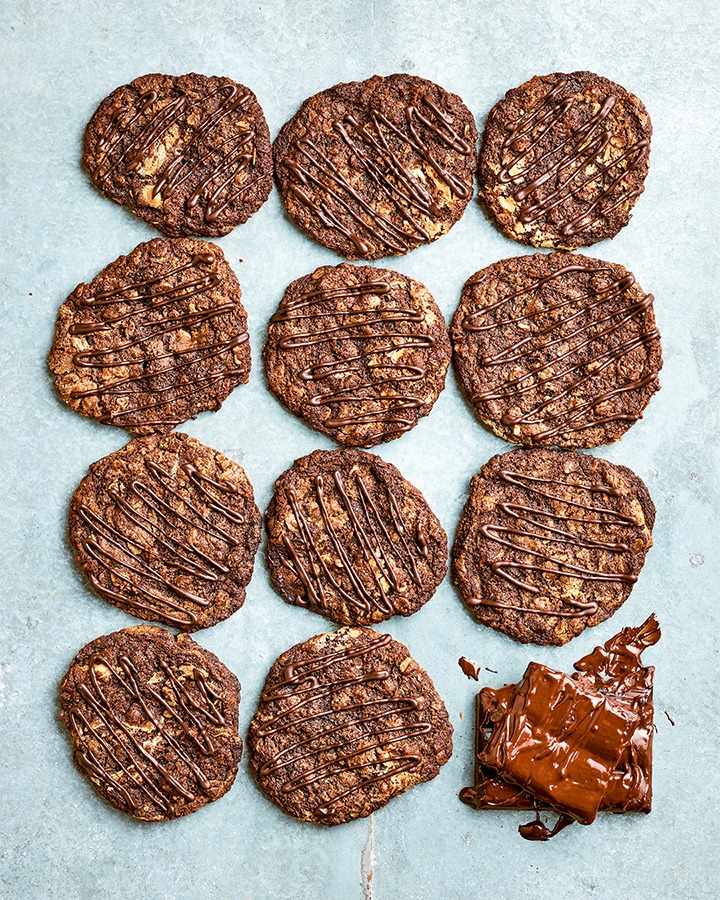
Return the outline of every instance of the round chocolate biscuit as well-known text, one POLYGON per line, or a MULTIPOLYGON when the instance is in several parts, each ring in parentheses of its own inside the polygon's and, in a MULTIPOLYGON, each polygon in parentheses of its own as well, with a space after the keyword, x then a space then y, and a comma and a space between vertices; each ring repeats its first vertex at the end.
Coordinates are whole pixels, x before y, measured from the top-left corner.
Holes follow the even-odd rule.
POLYGON ((417 783, 432 780, 452 753, 452 729, 446 709, 429 676, 410 656, 406 647, 387 636, 364 628, 342 628, 337 632, 315 636, 283 653, 270 670, 248 733, 251 766, 264 793, 287 813, 301 820, 333 826, 369 815, 417 783))
POLYGON ((83 162, 95 186, 108 198, 128 207, 132 212, 169 236, 224 236, 262 207, 272 188, 272 151, 268 127, 262 110, 252 90, 225 77, 209 77, 193 73, 177 77, 159 74, 144 75, 121 87, 104 99, 90 120, 85 133, 83 162))
POLYGON ((88 285, 81 283, 60 307, 49 365, 61 398, 77 412, 107 424, 122 427, 135 434, 166 432, 202 411, 218 409, 234 388, 248 381, 251 359, 246 312, 241 302, 241 287, 219 246, 186 238, 158 239, 143 244, 106 266, 88 285))
POLYGON ((492 458, 471 481, 469 497, 462 514, 452 551, 452 579, 476 620, 524 643, 560 645, 610 617, 628 598, 652 542, 655 509, 644 482, 629 469, 588 455, 570 451, 516 450, 492 458))
POLYGON ((106 635, 87 644, 74 659, 60 686, 60 715, 73 741, 73 761, 101 796, 118 809, 144 821, 166 821, 189 814, 226 793, 234 782, 242 752, 242 741, 238 734, 239 682, 224 664, 186 635, 175 636, 156 626, 137 626, 106 635))
POLYGON ((451 327, 455 366, 467 397, 483 422, 498 436, 518 445, 590 448, 616 441, 640 418, 652 395, 659 389, 658 374, 662 366, 661 340, 656 326, 652 295, 646 294, 624 266, 575 254, 551 253, 502 260, 476 273, 467 281, 451 327))
POLYGON ((261 520, 245 470, 219 452, 184 434, 141 437, 93 464, 72 497, 69 514, 69 537, 79 564, 91 587, 99 597, 141 619, 155 621, 190 632, 209 627, 227 618, 243 605, 260 538, 261 520))
POLYGON ((487 120, 479 160, 478 176, 480 197, 499 228, 511 238, 536 247, 573 250, 614 236, 628 223, 634 203, 643 191, 648 168, 652 128, 650 118, 642 102, 618 84, 588 71, 537 76, 510 92, 492 108, 487 120))
POLYGON ((348 449, 333 451, 317 451, 300 459, 276 481, 275 492, 266 514, 267 560, 273 586, 287 602, 313 610, 340 624, 365 625, 384 621, 395 615, 410 616, 430 599, 447 572, 447 536, 420 491, 404 479, 396 467, 371 454, 348 449))
POLYGON ((406 253, 445 234, 460 219, 472 195, 477 133, 474 118, 458 96, 427 80, 403 73, 386 77, 375 76, 363 82, 343 83, 308 98, 293 118, 283 126, 273 145, 276 179, 288 214, 310 237, 347 258, 371 260, 406 253))
POLYGON ((452 350, 443 315, 425 286, 392 270, 344 264, 334 267, 325 266, 291 283, 270 322, 263 354, 269 386, 286 408, 316 429, 345 445, 368 447, 400 437, 430 412, 443 387, 452 350))

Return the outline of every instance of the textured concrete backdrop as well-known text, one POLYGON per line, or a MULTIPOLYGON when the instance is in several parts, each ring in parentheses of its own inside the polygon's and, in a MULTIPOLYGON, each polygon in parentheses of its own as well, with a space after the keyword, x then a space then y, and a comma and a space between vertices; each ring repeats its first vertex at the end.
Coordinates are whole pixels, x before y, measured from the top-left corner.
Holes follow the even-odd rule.
MULTIPOLYGON (((0 129, 2 360, 2 612, 0 616, 1 895, 10 898, 268 898, 328 900, 434 898, 715 897, 720 893, 713 827, 717 817, 718 461, 717 289, 718 29, 715 0, 633 0, 517 2, 493 0, 303 0, 299 2, 5 0, 0 10, 2 77, 0 129), (66 504, 89 463, 124 444, 124 432, 84 420, 57 401, 45 365, 58 305, 75 285, 155 232, 95 192, 79 165, 82 129, 99 101, 115 87, 147 72, 226 74, 254 88, 274 134, 306 96, 340 81, 405 71, 428 77, 461 95, 481 124, 502 93, 537 73, 588 68, 620 82, 644 100, 655 124, 650 174, 630 226, 589 253, 625 264, 655 296, 665 355, 661 392, 621 442, 597 453, 634 469, 648 484, 658 509, 655 544, 631 598, 615 617, 561 649, 525 648, 472 622, 447 580, 421 613, 387 626, 429 671, 448 706, 456 729, 455 756, 434 782, 413 790, 370 819, 329 830, 298 824, 270 804, 253 784, 245 762, 229 795, 188 818, 160 827, 139 824, 103 803, 71 765, 69 744, 57 718, 57 683, 79 647, 99 635, 135 622, 88 592, 73 565, 65 537, 66 504), (665 637, 647 656, 657 666, 655 808, 649 817, 602 815, 591 828, 573 827, 549 844, 526 844, 515 831, 523 816, 474 812, 456 799, 471 776, 473 685, 461 674, 456 661, 463 653, 498 671, 491 684, 517 679, 531 658, 563 668, 624 625, 639 623, 654 609, 665 637)), ((337 257, 306 239, 285 217, 276 192, 256 216, 220 242, 243 285, 255 362, 250 384, 237 390, 218 414, 202 414, 186 431, 243 463, 264 509, 275 477, 298 456, 331 443, 286 414, 266 389, 258 360, 266 321, 289 281, 337 257)), ((477 425, 451 376, 430 418, 379 452, 422 489, 452 535, 471 476, 490 455, 509 448, 477 425)), ((245 607, 231 619, 197 636, 236 672, 244 685, 240 728, 246 728, 268 666, 283 649, 327 628, 323 619, 287 605, 272 592, 260 557, 245 607)), ((472 203, 461 222, 442 240, 387 264, 427 284, 449 319, 468 275, 496 259, 528 252, 496 231, 472 203)))

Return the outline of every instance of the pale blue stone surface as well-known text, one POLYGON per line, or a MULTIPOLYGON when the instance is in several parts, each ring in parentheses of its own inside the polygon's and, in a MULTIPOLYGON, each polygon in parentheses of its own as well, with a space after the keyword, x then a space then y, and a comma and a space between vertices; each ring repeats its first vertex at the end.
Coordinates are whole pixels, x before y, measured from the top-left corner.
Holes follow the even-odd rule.
MULTIPOLYGON (((602 3, 397 0, 318 0, 297 2, 5 0, 0 8, 2 77, 0 131, 1 268, 2 588, 0 675, 0 894, 13 899, 239 898, 296 900, 530 898, 698 898, 719 896, 716 826, 718 811, 718 294, 718 20, 715 0, 606 0, 602 3), (655 296, 665 355, 661 392, 620 443, 597 453, 632 468, 646 480, 658 509, 654 547, 631 598, 615 617, 561 649, 526 648, 473 623, 447 580, 420 614, 387 626, 428 670, 446 701, 456 730, 455 755, 433 783, 418 787, 370 819, 327 831, 297 823, 272 806, 254 786, 245 761, 231 793, 188 818, 160 827, 139 824, 104 804, 72 766, 68 742, 57 718, 57 683, 77 649, 96 636, 135 622, 88 592, 73 565, 65 537, 66 504, 89 463, 124 444, 124 432, 84 420, 57 401, 45 365, 58 305, 75 285, 156 232, 95 192, 78 164, 83 126, 101 98, 117 86, 147 72, 226 74, 254 88, 274 134, 306 96, 340 81, 403 70, 428 77, 461 94, 481 123, 506 89, 553 70, 591 69, 618 81, 644 99, 655 125, 650 174, 631 223, 616 239, 593 247, 590 254, 624 263, 655 296), (498 671, 487 680, 495 685, 518 678, 531 658, 563 668, 623 626, 639 623, 654 609, 662 622, 664 641, 647 656, 657 665, 655 809, 649 817, 601 815, 590 830, 575 825, 550 844, 527 844, 515 832, 522 815, 475 812, 457 801, 457 791, 471 779, 473 689, 456 664, 463 653, 498 671)), ((238 388, 218 414, 203 414, 186 430, 232 456, 246 468, 264 509, 275 477, 300 455, 331 443, 285 413, 266 389, 259 359, 266 320, 289 281, 337 257, 309 241, 284 217, 277 192, 251 221, 220 241, 243 286, 255 363, 249 386, 238 388)), ((475 423, 452 375, 432 414, 409 434, 377 451, 422 489, 452 536, 471 476, 489 456, 508 447, 475 423)), ((327 628, 323 619, 285 604, 272 591, 260 556, 246 605, 233 618, 197 636, 236 672, 244 685, 240 728, 245 731, 269 664, 285 648, 327 628)), ((472 203, 461 222, 442 240, 387 264, 426 283, 449 319, 468 275, 496 259, 528 252, 499 234, 472 203)))

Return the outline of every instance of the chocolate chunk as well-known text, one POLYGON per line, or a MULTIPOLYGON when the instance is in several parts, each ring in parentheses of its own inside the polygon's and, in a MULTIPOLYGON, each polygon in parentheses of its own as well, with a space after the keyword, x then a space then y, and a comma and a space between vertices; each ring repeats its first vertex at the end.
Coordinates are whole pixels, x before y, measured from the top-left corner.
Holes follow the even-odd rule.
POLYGON ((510 237, 531 246, 573 250, 615 236, 628 222, 635 202, 644 189, 644 181, 648 171, 652 127, 648 113, 640 100, 619 85, 588 71, 537 76, 510 92, 492 108, 487 120, 479 160, 478 176, 480 195, 499 228, 510 237))
POLYGON ((251 766, 264 793, 284 810, 299 819, 332 826, 369 815, 415 784, 433 779, 452 753, 452 728, 444 705, 429 677, 410 656, 406 646, 368 629, 343 628, 336 632, 315 637, 284 652, 270 669, 248 736, 251 766))
POLYGON ((239 683, 233 674, 214 656, 185 635, 174 636, 158 626, 138 626, 100 637, 84 647, 73 661, 61 684, 60 715, 73 740, 73 761, 108 803, 140 820, 165 821, 187 815, 226 793, 234 782, 242 752, 242 741, 238 734, 239 683))
POLYGON ((519 445, 588 448, 617 441, 641 416, 652 395, 659 389, 658 374, 662 366, 661 340, 656 326, 652 295, 646 294, 628 271, 620 265, 575 254, 550 253, 501 260, 474 274, 466 283, 451 328, 454 364, 466 395, 484 424, 503 439, 519 445))
POLYGON ((635 712, 626 705, 574 680, 565 674, 536 663, 530 663, 503 715, 478 758, 480 763, 497 770, 501 777, 583 824, 590 824, 594 819, 610 778, 639 721, 635 712))
POLYGON ((405 253, 446 233, 459 220, 472 196, 476 130, 474 119, 459 97, 422 78, 397 73, 387 77, 375 76, 366 81, 339 84, 307 99, 293 118, 283 126, 273 145, 276 180, 289 215, 311 238, 350 259, 373 259, 405 253))
POLYGON ((94 463, 72 497, 69 518, 69 536, 78 561, 93 590, 103 599, 139 618, 160 622, 192 632, 224 620, 243 604, 260 538, 261 523, 250 483, 241 467, 220 453, 181 433, 138 438, 118 451, 94 463))
POLYGON ((512 451, 492 458, 471 481, 470 495, 463 510, 452 551, 452 578, 476 620, 525 643, 560 645, 611 616, 629 596, 651 546, 655 509, 644 483, 631 470, 588 455, 565 451, 533 449, 512 451))
POLYGON ((268 383, 278 398, 290 411, 321 432, 346 445, 368 447, 400 437, 430 412, 443 387, 450 358, 450 344, 442 313, 424 285, 394 271, 372 267, 343 265, 322 268, 291 283, 271 320, 263 353, 268 383))
POLYGON ((181 238, 169 240, 157 239, 140 245, 128 255, 108 264, 88 285, 81 283, 60 307, 49 364, 62 399, 78 413, 138 434, 165 432, 206 410, 217 409, 236 386, 248 382, 251 362, 246 313, 242 304, 240 285, 219 247, 204 242, 181 238))
POLYGON ((87 126, 82 160, 96 187, 110 199, 127 206, 135 214, 169 236, 223 236, 250 217, 266 200, 272 188, 272 155, 269 132, 263 112, 252 90, 227 78, 192 74, 177 77, 158 74, 145 75, 115 90, 100 105, 87 126))
POLYGON ((276 481, 274 496, 266 512, 268 566, 274 588, 289 602, 317 612, 340 624, 367 625, 384 621, 397 614, 405 616, 413 614, 430 599, 447 571, 447 539, 444 531, 422 495, 394 466, 371 454, 354 450, 318 451, 300 459, 276 481))
MULTIPOLYGON (((653 676, 654 668, 642 665, 641 653, 660 639, 660 629, 653 614, 638 628, 626 628, 575 664, 577 671, 572 677, 578 683, 624 704, 636 714, 638 721, 607 782, 599 809, 615 812, 650 812, 652 804, 653 676)), ((460 796, 462 800, 477 809, 515 809, 519 810, 550 809, 549 805, 521 788, 503 780, 496 771, 482 764, 485 747, 504 716, 515 693, 516 685, 508 685, 500 689, 485 688, 478 694, 477 713, 475 785, 462 790, 460 796)))

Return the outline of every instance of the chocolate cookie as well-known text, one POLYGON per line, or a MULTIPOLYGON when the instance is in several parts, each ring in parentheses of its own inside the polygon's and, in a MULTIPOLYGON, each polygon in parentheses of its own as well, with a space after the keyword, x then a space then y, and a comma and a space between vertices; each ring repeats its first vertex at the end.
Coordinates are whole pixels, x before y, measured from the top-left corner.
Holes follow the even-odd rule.
POLYGON ((104 268, 89 285, 81 283, 60 307, 49 364, 62 399, 78 413, 138 434, 166 432, 204 410, 217 409, 237 385, 248 382, 251 360, 246 312, 242 304, 240 285, 219 247, 204 242, 181 238, 169 240, 157 239, 142 244, 104 268))
POLYGON ((629 221, 632 207, 643 190, 648 168, 652 127, 648 113, 640 100, 619 85, 588 71, 537 76, 510 92, 489 112, 479 159, 479 193, 500 229, 508 236, 531 246, 571 250, 615 236, 629 221))
POLYGON ((562 645, 586 629, 607 619, 626 601, 651 546, 655 509, 644 483, 630 469, 579 453, 536 449, 512 451, 492 458, 471 481, 470 495, 462 514, 452 552, 452 578, 477 621, 497 629, 522 642, 562 645))
POLYGON ((309 98, 280 132, 273 145, 276 179, 289 216, 313 239, 349 259, 373 259, 405 253, 446 233, 460 219, 473 193, 474 150, 477 134, 474 118, 459 97, 422 78, 397 73, 387 77, 375 76, 363 82, 342 83, 309 98))
POLYGON ((447 572, 447 537, 421 493, 405 479, 395 467, 370 454, 355 450, 317 451, 296 461, 276 482, 275 493, 266 513, 268 566, 274 587, 288 603, 304 606, 340 624, 367 625, 384 621, 396 614, 410 616, 429 600, 447 572))
POLYGON ((100 105, 86 127, 83 162, 97 188, 110 199, 127 206, 135 214, 169 236, 223 236, 250 217, 266 200, 272 188, 272 153, 268 126, 254 93, 246 87, 224 77, 209 77, 192 73, 178 77, 159 74, 148 74, 114 90, 100 105))
POLYGON ((261 518, 254 502, 252 487, 242 468, 219 452, 182 433, 138 438, 114 453, 94 463, 72 497, 69 516, 69 537, 79 564, 93 589, 101 598, 135 616, 192 632, 221 622, 242 606, 260 539, 261 518))
POLYGON ((271 318, 263 354, 269 387, 288 410, 343 445, 368 447, 397 438, 428 414, 443 388, 451 350, 443 315, 425 286, 392 270, 344 264, 334 267, 323 266, 289 285, 276 313, 271 318))
POLYGON ((466 283, 451 329, 455 366, 464 389, 480 418, 494 433, 508 441, 527 446, 593 447, 617 441, 641 416, 653 393, 659 389, 658 374, 662 366, 660 338, 655 321, 652 295, 646 294, 628 271, 620 265, 575 254, 551 253, 502 260, 476 273, 466 283))
POLYGON ((110 804, 140 820, 165 821, 187 815, 226 793, 235 781, 243 745, 238 733, 239 681, 217 658, 186 635, 175 636, 156 626, 138 626, 100 637, 84 647, 73 661, 61 684, 60 715, 72 736, 74 764, 110 804))
POLYGON ((433 779, 452 754, 452 729, 444 704, 426 672, 411 658, 406 646, 368 629, 343 628, 336 632, 316 636, 284 652, 271 668, 248 734, 251 764, 261 788, 272 801, 298 819, 331 826, 369 815, 415 784, 433 779))

